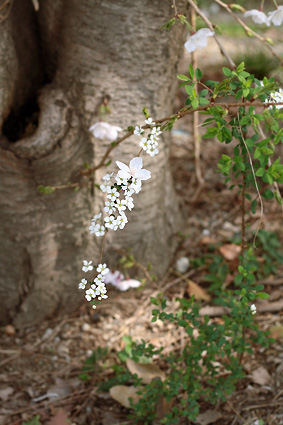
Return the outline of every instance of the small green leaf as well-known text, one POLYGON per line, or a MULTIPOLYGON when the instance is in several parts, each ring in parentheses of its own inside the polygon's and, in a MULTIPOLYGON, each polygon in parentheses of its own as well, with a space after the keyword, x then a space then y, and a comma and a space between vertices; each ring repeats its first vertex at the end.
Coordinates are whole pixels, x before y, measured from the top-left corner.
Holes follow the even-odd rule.
POLYGON ((225 76, 230 77, 232 76, 232 73, 230 69, 226 67, 223 67, 222 70, 225 76))
POLYGON ((202 77, 202 75, 203 75, 201 70, 198 68, 197 68, 195 72, 195 76, 198 82, 199 81, 200 81, 202 77))
POLYGON ((192 79, 194 79, 194 70, 192 64, 190 64, 189 67, 189 73, 192 79))
POLYGON ((180 74, 178 76, 177 74, 177 78, 180 80, 185 81, 190 81, 190 80, 187 76, 180 74))

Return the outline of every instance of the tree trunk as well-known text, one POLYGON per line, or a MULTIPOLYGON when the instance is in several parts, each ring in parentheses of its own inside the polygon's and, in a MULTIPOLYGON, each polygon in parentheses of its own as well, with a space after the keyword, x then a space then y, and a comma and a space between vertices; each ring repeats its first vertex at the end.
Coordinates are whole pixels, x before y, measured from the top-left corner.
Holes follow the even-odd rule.
MULTIPOLYGON (((8 16, 1 24, 0 59, 5 58, 0 64, 0 122, 2 126, 0 168, 1 237, 4 248, 1 253, 1 322, 13 321, 18 325, 39 321, 60 311, 71 311, 81 303, 83 295, 78 293, 77 286, 83 274, 81 270, 83 258, 97 262, 99 245, 88 230, 93 213, 101 208, 101 194, 89 185, 75 192, 71 189, 59 190, 49 195, 40 194, 36 189, 40 184, 53 186, 75 181, 84 163, 97 164, 108 146, 108 142, 94 139, 88 131, 89 126, 98 119, 97 112, 102 100, 107 96, 111 110, 110 123, 124 127, 143 123, 142 106, 147 106, 152 117, 160 117, 172 113, 177 65, 183 50, 184 28, 177 24, 169 33, 160 29, 172 16, 171 1, 145 0, 134 2, 130 0, 79 0, 43 0, 37 14, 27 0, 15 0, 8 16)), ((152 171, 152 179, 144 183, 141 193, 135 196, 135 208, 129 215, 129 222, 124 230, 113 233, 107 240, 104 258, 113 266, 117 248, 131 249, 137 260, 145 264, 150 260, 157 274, 162 274, 168 265, 174 248, 174 234, 180 222, 178 206, 172 186, 168 162, 170 134, 163 134, 160 146, 160 154, 154 158, 144 157, 144 167, 152 171)), ((112 158, 126 163, 139 153, 138 136, 132 136, 113 151, 112 158)), ((98 184, 105 170, 100 170, 95 177, 98 184)))

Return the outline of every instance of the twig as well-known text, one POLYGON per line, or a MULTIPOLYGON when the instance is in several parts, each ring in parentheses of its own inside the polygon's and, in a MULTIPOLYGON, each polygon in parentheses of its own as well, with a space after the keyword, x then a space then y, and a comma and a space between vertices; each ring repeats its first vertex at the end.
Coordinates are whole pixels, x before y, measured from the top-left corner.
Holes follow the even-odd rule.
MULTIPOLYGON (((248 36, 251 34, 260 41, 264 43, 267 48, 271 51, 272 55, 276 57, 281 63, 282 66, 283 64, 283 58, 278 55, 273 49, 265 38, 261 36, 244 23, 231 9, 229 5, 225 3, 220 0, 215 0, 216 4, 217 3, 224 8, 225 8, 228 13, 243 27, 245 31, 248 36)), ((192 0, 187 0, 190 1, 192 0)))
POLYGON ((188 0, 188 2, 191 6, 196 12, 203 20, 206 23, 210 30, 214 32, 214 36, 216 43, 217 43, 222 54, 225 56, 229 63, 232 68, 236 69, 236 65, 232 59, 229 55, 224 47, 218 38, 215 34, 214 30, 213 25, 210 21, 202 12, 194 2, 193 0, 188 0))
MULTIPOLYGON (((200 163, 200 138, 198 126, 199 122, 199 116, 197 111, 196 110, 193 114, 193 133, 195 153, 195 170, 198 183, 202 186, 204 184, 204 180, 202 175, 200 163)), ((196 29, 196 12, 194 8, 192 8, 191 11, 191 24, 193 28, 194 32, 196 29)), ((196 69, 197 67, 197 62, 196 53, 194 50, 191 54, 193 68, 196 69)), ((198 93, 197 83, 195 86, 196 94, 198 94, 198 93)))

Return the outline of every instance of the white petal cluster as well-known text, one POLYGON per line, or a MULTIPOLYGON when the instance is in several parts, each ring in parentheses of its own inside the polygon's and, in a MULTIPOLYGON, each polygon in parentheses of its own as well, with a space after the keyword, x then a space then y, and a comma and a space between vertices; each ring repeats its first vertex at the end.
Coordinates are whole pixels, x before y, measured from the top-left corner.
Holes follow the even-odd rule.
MULTIPOLYGON (((275 103, 275 107, 278 109, 279 109, 283 108, 283 105, 276 105, 276 103, 283 103, 283 91, 280 87, 279 90, 276 92, 270 94, 270 98, 265 100, 265 103, 271 103, 269 102, 275 103)), ((271 105, 270 104, 269 109, 271 109, 274 107, 271 105)))
POLYGON ((208 42, 208 37, 213 36, 214 36, 214 32, 209 29, 210 28, 203 28, 199 30, 188 39, 184 46, 189 53, 193 52, 197 49, 202 49, 207 46, 208 42))
POLYGON ((144 133, 146 132, 140 127, 135 127, 134 134, 139 136, 143 136, 139 144, 139 146, 143 148, 144 151, 152 157, 153 157, 159 153, 158 146, 159 135, 163 133, 160 130, 160 126, 156 126, 156 124, 151 117, 150 117, 145 120, 146 124, 150 126, 150 130, 148 135, 145 137, 144 133))
POLYGON ((124 228, 128 221, 126 214, 127 208, 130 212, 134 208, 134 204, 132 195, 139 192, 141 189, 143 180, 148 180, 151 176, 151 172, 143 168, 143 161, 141 157, 136 157, 131 160, 129 166, 119 161, 115 162, 120 169, 115 177, 114 173, 108 174, 102 178, 107 183, 100 186, 101 190, 106 194, 106 200, 104 208, 105 215, 103 218, 101 213, 93 217, 89 228, 90 234, 95 234, 97 237, 104 236, 107 231, 111 229, 115 231, 124 228))
POLYGON ((111 125, 109 123, 101 121, 94 124, 89 128, 89 131, 92 132, 94 137, 103 140, 103 139, 107 139, 111 141, 115 141, 116 140, 118 136, 118 132, 122 131, 123 130, 119 127, 111 125))
MULTIPOLYGON (((100 300, 109 298, 106 294, 107 290, 105 284, 105 278, 109 272, 106 263, 100 264, 95 268, 98 274, 94 280, 89 282, 90 286, 88 289, 85 290, 87 284, 88 283, 86 279, 82 279, 79 285, 79 289, 84 289, 85 291, 85 297, 87 301, 92 302, 94 310, 97 307, 93 301, 96 297, 100 302, 100 300)), ((88 262, 84 259, 84 268, 87 263, 89 265, 93 262, 88 262)), ((88 270, 93 270, 93 266, 91 266, 92 268, 88 270)))
POLYGON ((256 306, 253 304, 250 306, 251 312, 253 315, 256 314, 256 306))
POLYGON ((270 21, 269 19, 264 12, 260 11, 261 10, 251 9, 253 10, 246 11, 244 14, 244 18, 247 17, 251 17, 254 23, 259 24, 265 24, 268 26, 270 26, 270 21))
POLYGON ((283 6, 278 6, 275 10, 268 13, 267 17, 266 14, 260 10, 253 9, 245 12, 243 17, 251 17, 254 23, 259 24, 265 24, 269 27, 271 23, 276 26, 280 26, 282 24, 283 20, 283 6))

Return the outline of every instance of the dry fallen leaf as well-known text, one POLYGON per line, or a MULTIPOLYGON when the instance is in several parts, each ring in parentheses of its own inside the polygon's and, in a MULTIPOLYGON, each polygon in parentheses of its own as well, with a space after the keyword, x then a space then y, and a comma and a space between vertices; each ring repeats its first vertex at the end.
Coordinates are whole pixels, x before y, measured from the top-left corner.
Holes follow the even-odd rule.
POLYGON ((211 297, 207 292, 206 290, 205 290, 197 284, 189 279, 187 279, 188 285, 188 292, 190 296, 193 296, 194 294, 195 299, 198 300, 210 301, 211 297))
POLYGON ((130 408, 130 403, 129 398, 133 399, 133 403, 137 403, 139 399, 141 396, 137 394, 138 389, 133 386, 118 385, 112 387, 109 392, 110 392, 111 397, 122 405, 127 408, 130 408))
POLYGON ((206 245, 215 245, 217 243, 216 239, 213 238, 209 236, 204 236, 200 241, 201 244, 206 245))
POLYGON ((14 336, 16 333, 14 326, 10 325, 6 325, 5 328, 5 333, 10 336, 14 336))
POLYGON ((157 366, 151 363, 143 364, 135 362, 131 359, 128 358, 126 361, 127 366, 129 370, 132 374, 137 374, 138 377, 141 378, 143 383, 147 384, 151 382, 154 378, 159 378, 163 381, 166 377, 165 373, 157 366))
POLYGON ((222 418, 222 414, 221 413, 214 410, 207 410, 207 411, 197 416, 196 423, 202 425, 206 425, 211 424, 222 418))
POLYGON ((6 388, 1 388, 0 391, 0 399, 3 401, 7 401, 12 394, 14 393, 14 389, 11 387, 4 387, 6 388))
POLYGON ((233 260, 237 259, 241 251, 241 247, 239 245, 233 244, 224 244, 226 245, 222 245, 219 249, 220 252, 225 259, 229 261, 233 261, 233 260))
POLYGON ((261 366, 255 370, 251 373, 251 378, 253 382, 259 385, 263 385, 261 386, 267 385, 270 383, 271 377, 266 369, 262 366, 261 366))
POLYGON ((48 425, 70 425, 70 421, 68 418, 68 412, 67 412, 63 409, 59 409, 58 411, 51 419, 47 424, 48 425))
POLYGON ((270 335, 272 338, 279 339, 283 338, 283 325, 276 325, 278 326, 274 326, 270 328, 270 335))

